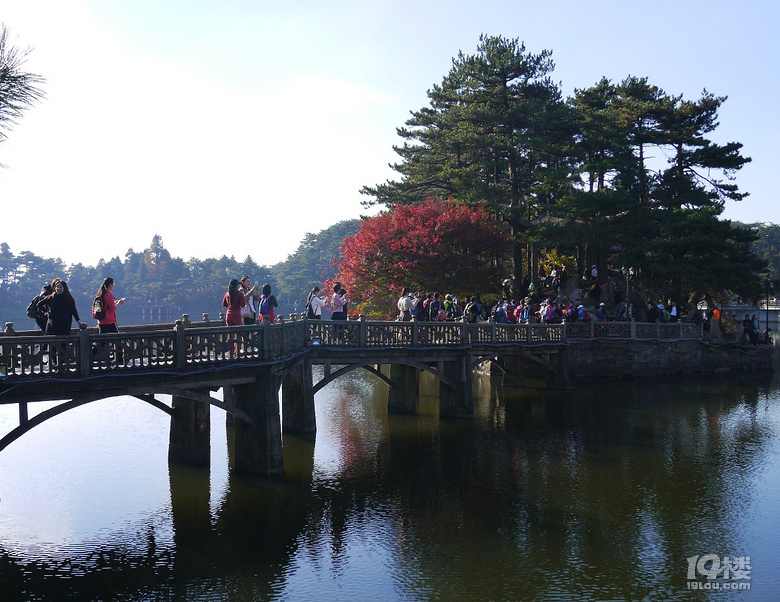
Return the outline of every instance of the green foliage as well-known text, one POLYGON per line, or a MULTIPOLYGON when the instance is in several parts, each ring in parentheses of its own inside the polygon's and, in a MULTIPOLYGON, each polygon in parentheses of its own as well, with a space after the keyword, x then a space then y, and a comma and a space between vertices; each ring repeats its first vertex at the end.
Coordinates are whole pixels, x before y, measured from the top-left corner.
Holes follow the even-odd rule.
POLYGON ((768 266, 766 274, 767 279, 774 283, 774 290, 780 290, 780 225, 769 223, 759 223, 745 224, 735 223, 734 225, 740 227, 749 228, 755 231, 759 238, 752 245, 752 249, 759 258, 767 263, 768 266))
POLYGON ((17 121, 24 111, 42 99, 45 95, 38 86, 44 82, 43 78, 37 75, 25 72, 21 69, 31 49, 21 50, 11 45, 9 38, 11 34, 3 24, 0 28, 0 142, 7 137, 4 131, 10 129, 17 121))
POLYGON ((679 302, 690 298, 732 294, 750 298, 758 288, 766 265, 751 251, 756 232, 720 219, 726 201, 740 201, 747 196, 734 184, 737 171, 751 159, 741 155, 741 143, 716 144, 709 137, 718 126, 717 113, 726 98, 705 92, 693 101, 673 96, 643 78, 629 76, 617 85, 604 78, 564 101, 550 76, 553 66, 549 50, 531 55, 519 41, 482 35, 475 55, 458 54, 448 75, 428 92, 431 105, 415 112, 398 133, 405 143, 394 148, 402 160, 394 166, 401 179, 362 189, 376 203, 392 206, 422 203, 426 197, 453 198, 470 205, 483 207, 509 224, 514 244, 512 258, 517 282, 524 266, 521 243, 574 255, 581 264, 599 263, 603 277, 616 274, 624 264, 639 270, 635 287, 655 298, 671 298, 679 302))
POLYGON ((335 276, 337 270, 336 263, 340 253, 339 248, 345 239, 355 234, 360 226, 360 220, 354 219, 339 222, 315 234, 307 233, 297 250, 275 267, 276 280, 281 294, 288 306, 292 306, 291 312, 296 309, 301 312, 308 294, 314 286, 321 286, 335 276))
POLYGON ((367 204, 378 203, 390 206, 422 202, 428 198, 456 198, 463 203, 484 208, 509 225, 512 237, 515 279, 521 281, 522 243, 529 220, 538 214, 539 209, 567 189, 571 171, 567 168, 567 148, 571 145, 574 121, 562 100, 559 88, 549 77, 553 67, 550 50, 531 55, 518 40, 500 37, 481 36, 476 55, 458 55, 449 74, 429 91, 430 106, 415 112, 398 134, 405 140, 403 146, 393 147, 403 161, 393 166, 401 176, 401 180, 364 188, 362 192, 375 198, 367 204))
POLYGON ((24 314, 28 303, 41 290, 42 286, 56 277, 66 279, 77 303, 81 318, 91 323, 88 311, 92 300, 104 278, 109 275, 115 279, 117 295, 128 298, 117 315, 121 324, 135 324, 150 320, 141 310, 155 310, 155 315, 174 320, 186 312, 194 320, 199 320, 205 312, 215 321, 222 310, 221 302, 230 280, 246 275, 262 284, 270 283, 279 303, 279 314, 292 313, 296 308, 300 311, 307 294, 314 284, 322 283, 336 274, 335 259, 343 239, 357 231, 359 220, 342 221, 316 234, 308 234, 297 251, 281 263, 274 266, 260 266, 249 256, 242 262, 230 257, 185 260, 171 256, 160 237, 155 235, 149 247, 142 252, 128 250, 123 258, 101 259, 95 267, 81 264, 67 266, 59 259, 46 259, 27 251, 14 255, 7 243, 0 243, 0 321, 13 323, 16 330, 33 329, 36 325, 24 314))

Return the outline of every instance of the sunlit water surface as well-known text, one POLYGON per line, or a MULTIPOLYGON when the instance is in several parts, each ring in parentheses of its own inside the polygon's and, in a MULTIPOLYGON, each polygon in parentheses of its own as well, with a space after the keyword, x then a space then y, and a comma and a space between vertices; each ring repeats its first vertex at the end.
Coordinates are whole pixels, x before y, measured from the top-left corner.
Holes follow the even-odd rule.
MULTIPOLYGON (((599 600, 780 599, 780 393, 776 380, 756 377, 577 383, 570 392, 504 389, 494 379, 475 380, 476 418, 468 421, 438 420, 434 384, 428 381, 418 416, 387 416, 387 388, 372 376, 351 373, 322 390, 316 397, 318 431, 315 443, 285 436, 283 480, 241 478, 230 473, 224 412, 212 407, 212 463, 209 471, 167 465, 168 415, 136 399, 124 397, 91 403, 47 421, 0 452, 0 600, 599 600), (691 591, 687 558, 707 555, 751 558, 750 591, 691 591)), ((0 436, 19 424, 17 406, 0 406, 0 436)), ((32 415, 54 404, 31 404, 32 415)))

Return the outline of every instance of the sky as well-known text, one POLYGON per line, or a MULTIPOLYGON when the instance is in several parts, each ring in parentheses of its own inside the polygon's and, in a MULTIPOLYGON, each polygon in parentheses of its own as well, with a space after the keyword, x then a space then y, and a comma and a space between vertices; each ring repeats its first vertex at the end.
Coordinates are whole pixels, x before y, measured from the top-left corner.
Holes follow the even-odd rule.
POLYGON ((705 90, 728 98, 719 113, 720 126, 711 136, 718 143, 741 142, 752 161, 738 173, 736 184, 751 195, 739 203, 729 202, 722 217, 747 222, 778 222, 774 177, 778 164, 780 60, 780 4, 774 0, 656 0, 652 2, 567 0, 553 2, 432 0, 268 2, 257 0, 1 0, 0 21, 10 30, 13 46, 32 49, 24 68, 45 78, 45 99, 26 112, 0 147, 0 239, 16 254, 24 251, 86 265, 146 249, 156 233, 172 255, 186 259, 231 256, 271 266, 295 252, 303 238, 337 222, 377 212, 361 206, 361 188, 395 178, 393 145, 401 142, 396 133, 414 111, 428 105, 427 91, 447 74, 457 53, 474 54, 482 33, 520 39, 531 54, 551 49, 556 67, 553 76, 567 96, 606 77, 617 83, 631 74, 692 101, 705 90))

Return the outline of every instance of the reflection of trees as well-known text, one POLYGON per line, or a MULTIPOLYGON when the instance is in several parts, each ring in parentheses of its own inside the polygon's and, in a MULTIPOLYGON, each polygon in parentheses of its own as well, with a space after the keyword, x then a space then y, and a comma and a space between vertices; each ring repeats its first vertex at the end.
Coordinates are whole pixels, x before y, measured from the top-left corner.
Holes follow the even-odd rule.
POLYGON ((119 599, 139 593, 155 593, 162 597, 170 596, 173 600, 173 587, 172 582, 175 551, 168 538, 158 532, 153 517, 129 534, 114 534, 114 541, 124 541, 121 545, 93 543, 88 542, 76 549, 63 551, 55 556, 40 555, 34 558, 20 556, 0 548, 0 586, 4 602, 19 600, 106 600, 119 599))
POLYGON ((344 397, 333 398, 317 439, 338 438, 340 462, 331 472, 319 466, 312 479, 313 444, 285 436, 285 479, 279 480, 231 478, 216 508, 210 506, 208 472, 171 467, 172 532, 158 515, 118 538, 123 544, 88 544, 53 558, 19 558, 0 550, 0 582, 4 600, 25 599, 169 599, 271 597, 297 589, 296 572, 302 565, 335 589, 354 577, 371 592, 371 575, 353 577, 361 559, 379 573, 377 586, 397 588, 397 598, 440 599, 605 599, 676 598, 685 588, 687 554, 747 552, 735 526, 750 507, 752 475, 764 465, 771 433, 765 407, 767 383, 663 382, 604 382, 566 392, 503 390, 479 379, 475 421, 440 421, 436 416, 387 416, 385 386, 361 388, 357 377, 344 397))
POLYGON ((663 592, 673 583, 675 593, 685 588, 685 566, 675 561, 706 549, 723 554, 737 550, 732 524, 742 516, 751 498, 750 475, 761 465, 771 431, 760 415, 757 396, 760 389, 755 383, 733 388, 681 381, 670 383, 611 383, 589 386, 568 394, 539 392, 485 396, 477 414, 485 424, 472 429, 451 423, 440 423, 438 442, 421 441, 393 432, 381 454, 389 457, 387 483, 407 483, 394 489, 398 506, 411 512, 398 526, 406 573, 419 576, 418 588, 436 591, 440 598, 477 598, 488 592, 532 599, 568 591, 575 597, 634 599, 663 592))

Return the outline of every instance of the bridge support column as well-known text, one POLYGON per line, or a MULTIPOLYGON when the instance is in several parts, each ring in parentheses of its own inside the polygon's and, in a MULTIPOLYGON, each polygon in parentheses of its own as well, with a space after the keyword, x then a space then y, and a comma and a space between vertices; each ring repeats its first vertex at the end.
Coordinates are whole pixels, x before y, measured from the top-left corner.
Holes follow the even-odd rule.
POLYGON ((304 361, 288 371, 282 383, 282 411, 283 431, 294 433, 309 438, 313 438, 316 432, 316 420, 314 406, 314 398, 312 380, 311 363, 304 361))
POLYGON ((442 370, 445 378, 456 385, 454 389, 444 381, 440 381, 439 392, 440 418, 471 418, 474 414, 472 387, 472 373, 470 365, 470 359, 468 355, 462 355, 454 361, 443 362, 442 370))
POLYGON ((282 442, 278 392, 280 385, 279 376, 273 373, 259 375, 255 383, 234 386, 236 407, 251 416, 256 422, 254 426, 243 420, 237 420, 235 425, 234 466, 236 473, 262 475, 281 475, 283 471, 282 442))
POLYGON ((391 384, 388 395, 388 412, 402 414, 416 414, 419 398, 419 390, 420 370, 416 367, 403 364, 390 364, 390 370, 389 377, 391 384))
POLYGON ((170 428, 168 462, 197 466, 208 466, 210 462, 210 405, 202 402, 178 396, 173 396, 172 401, 173 414, 171 418, 170 428))

